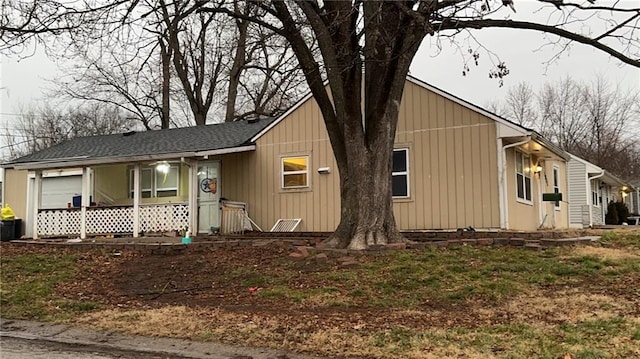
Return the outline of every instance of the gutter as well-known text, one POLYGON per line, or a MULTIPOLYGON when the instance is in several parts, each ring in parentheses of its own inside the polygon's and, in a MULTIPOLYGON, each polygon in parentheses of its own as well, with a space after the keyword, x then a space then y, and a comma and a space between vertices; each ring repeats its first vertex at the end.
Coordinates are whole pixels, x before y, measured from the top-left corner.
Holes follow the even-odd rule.
MULTIPOLYGON (((593 226, 593 218, 592 207, 594 206, 593 201, 593 197, 591 193, 589 193, 587 197, 591 197, 591 205, 589 208, 589 227, 592 228, 593 226)), ((605 175, 605 171, 604 171, 599 174, 591 177, 587 177, 587 188, 590 188, 591 184, 591 180, 599 178, 605 175)), ((593 192, 592 189, 591 192, 593 192)))
POLYGON ((527 135, 525 140, 503 146, 501 137, 497 138, 498 146, 499 182, 500 219, 500 226, 504 229, 509 229, 508 212, 507 189, 507 184, 505 176, 506 168, 506 149, 522 145, 527 143, 532 140, 532 135, 527 135))

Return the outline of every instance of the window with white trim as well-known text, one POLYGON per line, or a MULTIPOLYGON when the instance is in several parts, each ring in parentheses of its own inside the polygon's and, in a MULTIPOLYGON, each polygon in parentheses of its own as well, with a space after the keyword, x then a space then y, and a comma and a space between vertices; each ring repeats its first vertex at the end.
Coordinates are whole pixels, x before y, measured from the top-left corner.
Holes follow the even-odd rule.
POLYGON ((521 200, 527 201, 531 201, 532 197, 531 182, 531 165, 529 156, 519 151, 515 151, 515 158, 516 180, 517 198, 521 200))
POLYGON ((392 168, 392 196, 396 198, 405 198, 409 197, 409 149, 407 148, 393 149, 392 168))
POLYGON ((599 181, 595 180, 592 180, 591 184, 592 198, 592 205, 595 206, 599 207, 600 206, 601 198, 599 195, 599 181))
MULTIPOLYGON (((553 190, 555 194, 560 193, 559 178, 559 167, 554 165, 553 168, 553 190)), ((553 206, 557 209, 560 209, 560 201, 555 201, 553 206)))
MULTIPOLYGON (((178 196, 179 180, 179 166, 170 165, 166 173, 159 171, 153 166, 145 166, 140 169, 140 186, 141 198, 164 197, 169 197, 178 196)), ((129 195, 132 199, 134 195, 134 170, 130 168, 129 175, 129 195)))
POLYGON ((281 164, 282 181, 281 185, 283 189, 298 188, 304 188, 309 187, 309 156, 297 156, 293 157, 282 157, 281 164))

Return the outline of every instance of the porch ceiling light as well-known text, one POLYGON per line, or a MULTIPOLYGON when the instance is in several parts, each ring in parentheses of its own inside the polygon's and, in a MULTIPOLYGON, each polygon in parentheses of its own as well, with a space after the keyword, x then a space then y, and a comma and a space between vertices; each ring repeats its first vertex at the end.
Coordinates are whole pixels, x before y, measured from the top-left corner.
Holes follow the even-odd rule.
POLYGON ((156 170, 161 173, 166 174, 168 174, 170 169, 170 166, 168 162, 164 161, 159 163, 156 166, 156 170))

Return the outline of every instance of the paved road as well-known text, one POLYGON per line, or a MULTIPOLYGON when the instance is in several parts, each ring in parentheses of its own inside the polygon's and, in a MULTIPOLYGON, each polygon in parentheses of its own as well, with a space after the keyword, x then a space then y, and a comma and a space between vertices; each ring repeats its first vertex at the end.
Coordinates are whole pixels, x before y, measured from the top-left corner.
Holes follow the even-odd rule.
POLYGON ((107 353, 102 351, 96 351, 96 348, 77 345, 63 344, 55 342, 45 341, 31 340, 3 337, 0 341, 0 358, 5 359, 126 359, 130 358, 151 359, 162 359, 177 358, 174 356, 147 355, 139 353, 132 353, 111 351, 107 353))
POLYGON ((263 348, 241 347, 212 342, 200 342, 174 338, 131 336, 109 331, 94 330, 86 327, 76 327, 64 324, 54 324, 20 320, 8 320, 0 318, 0 359, 131 359, 294 359, 326 359, 323 358, 263 348))

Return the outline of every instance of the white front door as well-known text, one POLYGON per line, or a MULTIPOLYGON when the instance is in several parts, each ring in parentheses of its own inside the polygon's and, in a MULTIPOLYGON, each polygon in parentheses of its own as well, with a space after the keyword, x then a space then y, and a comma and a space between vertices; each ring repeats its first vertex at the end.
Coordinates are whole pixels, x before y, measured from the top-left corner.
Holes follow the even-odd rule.
POLYGON ((220 204, 219 206, 220 190, 220 166, 219 161, 198 162, 197 185, 198 183, 198 234, 208 234, 219 230, 220 204))

